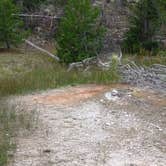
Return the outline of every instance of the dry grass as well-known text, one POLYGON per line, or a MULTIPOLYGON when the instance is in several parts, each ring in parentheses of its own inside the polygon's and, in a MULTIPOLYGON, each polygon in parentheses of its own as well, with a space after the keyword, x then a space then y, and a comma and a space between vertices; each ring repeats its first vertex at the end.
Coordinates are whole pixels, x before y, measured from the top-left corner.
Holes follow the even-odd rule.
POLYGON ((55 62, 43 55, 38 55, 10 54, 0 55, 0 71, 4 70, 0 75, 0 96, 12 95, 30 92, 38 90, 42 90, 54 88, 61 86, 80 84, 90 83, 107 84, 118 81, 119 78, 116 70, 115 66, 111 69, 107 71, 103 71, 97 68, 93 69, 86 74, 80 71, 75 71, 67 72, 66 67, 55 62))
POLYGON ((41 67, 45 68, 49 66, 52 66, 53 61, 51 59, 44 55, 40 55, 32 53, 19 53, 3 52, 5 53, 0 53, 0 79, 6 77, 10 77, 14 75, 15 76, 24 74, 33 70, 39 67, 41 67))
POLYGON ((125 55, 123 58, 123 63, 127 63, 129 61, 133 61, 137 64, 143 66, 150 66, 154 64, 161 64, 166 65, 166 51, 160 51, 157 56, 150 56, 145 54, 144 56, 144 54, 140 55, 125 55))
POLYGON ((0 111, 0 166, 4 166, 5 165, 9 162, 11 157, 13 157, 13 154, 16 147, 15 139, 21 130, 28 131, 31 129, 35 121, 34 117, 34 112, 27 112, 20 107, 21 108, 16 107, 16 105, 10 105, 3 99, 4 100, 0 100, 0 106, 1 104, 0 111), (21 111, 18 110, 22 109, 21 110, 21 111))

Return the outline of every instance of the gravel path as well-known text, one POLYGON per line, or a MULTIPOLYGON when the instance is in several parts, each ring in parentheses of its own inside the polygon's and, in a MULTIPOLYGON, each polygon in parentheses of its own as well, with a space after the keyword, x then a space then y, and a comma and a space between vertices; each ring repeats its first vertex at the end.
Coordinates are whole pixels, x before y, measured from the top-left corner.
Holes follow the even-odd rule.
POLYGON ((39 121, 36 129, 33 133, 27 136, 18 137, 18 145, 14 159, 10 166, 166 166, 166 98, 164 94, 159 94, 151 90, 141 89, 125 85, 100 86, 94 85, 87 85, 85 86, 71 87, 58 89, 31 95, 21 96, 14 100, 20 101, 21 100, 27 108, 31 109, 35 108, 38 114, 39 121), (117 89, 117 93, 112 99, 106 97, 106 93, 111 93, 113 89, 117 89))

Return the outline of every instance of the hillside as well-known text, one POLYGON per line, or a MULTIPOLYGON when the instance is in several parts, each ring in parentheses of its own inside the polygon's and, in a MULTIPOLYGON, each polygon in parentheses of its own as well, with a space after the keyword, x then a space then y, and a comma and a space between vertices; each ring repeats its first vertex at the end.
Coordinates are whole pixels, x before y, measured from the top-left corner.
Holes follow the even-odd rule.
MULTIPOLYGON (((105 39, 104 44, 103 54, 110 53, 113 51, 118 52, 121 45, 125 37, 124 35, 129 28, 129 18, 132 13, 130 8, 135 2, 134 0, 132 1, 123 2, 123 0, 116 1, 104 1, 97 0, 93 2, 95 6, 99 6, 101 10, 102 23, 107 27, 107 34, 105 39)), ((63 15, 63 7, 59 6, 57 8, 53 5, 55 4, 46 5, 42 4, 40 9, 38 10, 40 11, 31 12, 29 16, 27 17, 23 17, 21 18, 25 21, 26 27, 32 28, 33 34, 32 38, 30 39, 33 41, 37 44, 46 48, 47 48, 51 40, 51 43, 53 38, 56 34, 58 29, 58 26, 60 19, 63 15), (30 17, 30 15, 35 16, 35 15, 44 16, 44 15, 48 16, 48 18, 36 17, 30 17), (50 17, 55 15, 55 18, 50 17)), ((166 30, 165 32, 166 27, 165 22, 163 22, 161 28, 158 32, 156 36, 156 39, 161 42, 162 45, 165 49, 166 41, 166 30)), ((50 46, 49 49, 51 48, 50 46)))

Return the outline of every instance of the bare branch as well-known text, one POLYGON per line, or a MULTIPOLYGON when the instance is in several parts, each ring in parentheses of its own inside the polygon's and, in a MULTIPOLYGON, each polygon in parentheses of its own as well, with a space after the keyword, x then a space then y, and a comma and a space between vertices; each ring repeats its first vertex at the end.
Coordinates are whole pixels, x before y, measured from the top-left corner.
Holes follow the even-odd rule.
POLYGON ((37 18, 42 18, 55 19, 60 19, 60 17, 54 16, 41 15, 27 14, 11 14, 14 16, 25 17, 29 17, 34 18, 32 17, 37 18))
POLYGON ((25 43, 26 43, 36 49, 44 53, 45 53, 49 56, 53 58, 57 61, 60 61, 59 57, 42 48, 36 45, 30 41, 25 39, 24 38, 25 43))

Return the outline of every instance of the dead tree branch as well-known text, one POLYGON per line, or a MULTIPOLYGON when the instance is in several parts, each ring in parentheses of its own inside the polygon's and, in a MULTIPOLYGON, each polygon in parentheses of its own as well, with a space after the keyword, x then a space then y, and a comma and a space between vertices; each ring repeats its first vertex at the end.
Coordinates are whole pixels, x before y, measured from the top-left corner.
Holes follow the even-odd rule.
POLYGON ((12 14, 13 16, 24 17, 38 18, 42 18, 55 19, 59 19, 61 18, 57 16, 53 16, 41 15, 27 14, 12 14))
POLYGON ((60 61, 59 57, 42 48, 36 45, 30 41, 25 39, 24 38, 25 43, 26 43, 36 49, 44 53, 53 58, 57 61, 60 61))

